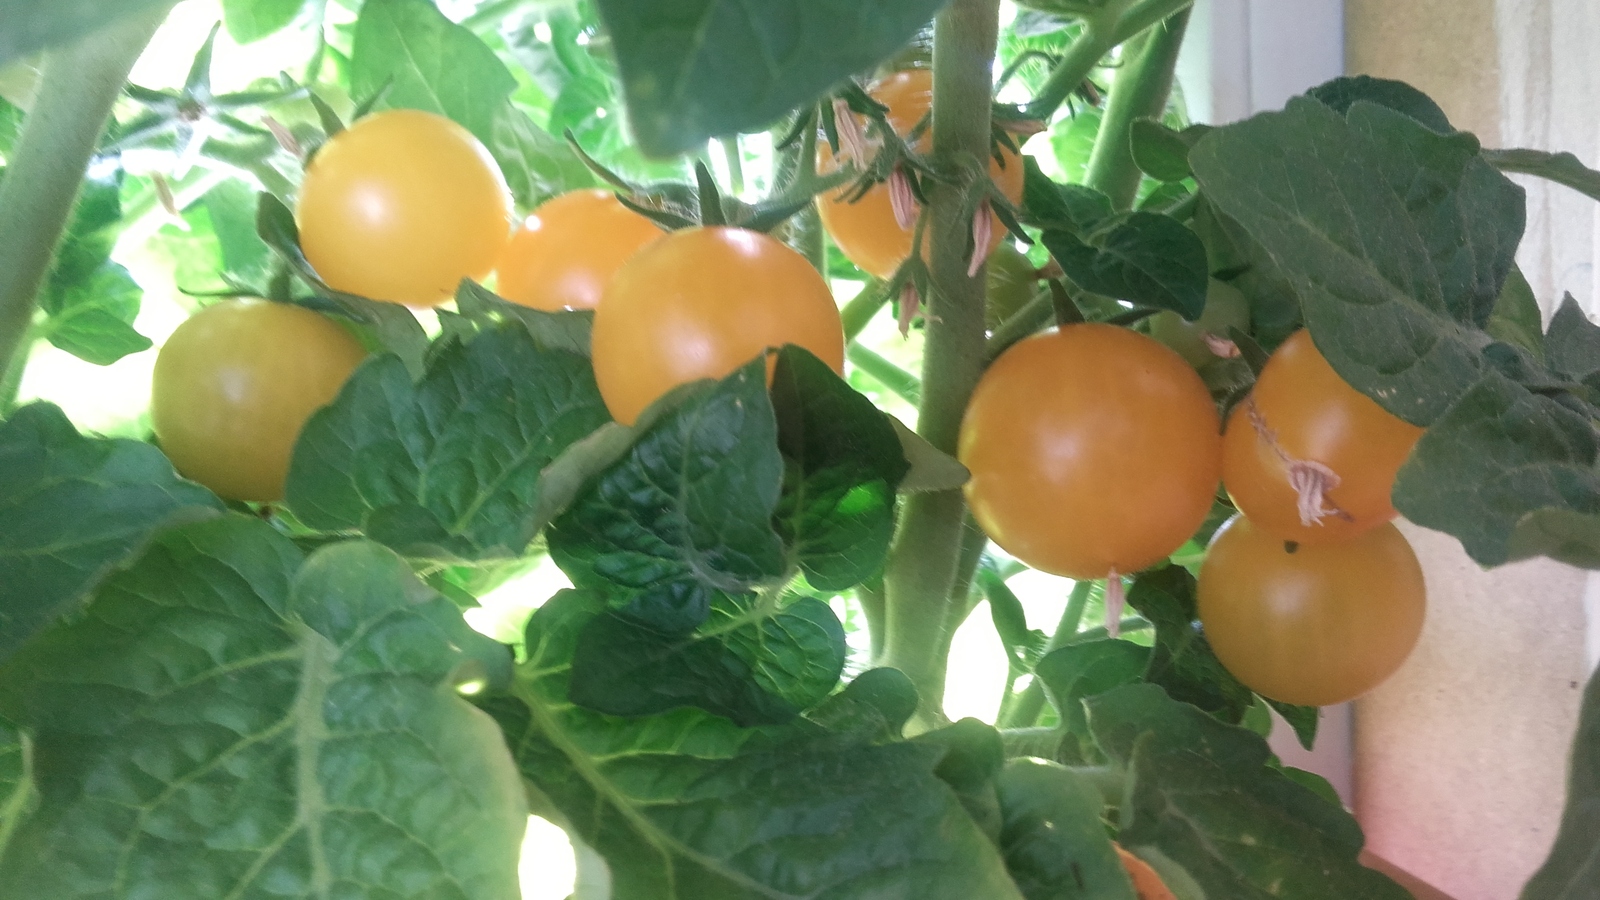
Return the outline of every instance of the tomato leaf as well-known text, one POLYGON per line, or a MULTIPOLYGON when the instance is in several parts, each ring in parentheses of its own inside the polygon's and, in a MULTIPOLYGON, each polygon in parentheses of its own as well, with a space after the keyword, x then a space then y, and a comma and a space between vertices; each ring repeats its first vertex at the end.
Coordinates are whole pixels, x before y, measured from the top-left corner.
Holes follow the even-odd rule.
POLYGON ((1152 660, 1150 649, 1124 640, 1108 638, 1068 644, 1045 655, 1035 667, 1035 674, 1043 683, 1053 704, 1059 713, 1063 735, 1060 758, 1069 762, 1096 762, 1102 757, 1089 735, 1083 700, 1119 686, 1139 681, 1152 660))
POLYGON ((490 48, 467 28, 453 23, 429 0, 366 0, 356 21, 350 60, 351 96, 366 97, 389 85, 379 107, 419 109, 447 116, 466 128, 487 145, 492 143, 496 117, 516 87, 516 80, 490 48))
POLYGON ((626 615, 669 634, 687 634, 707 618, 716 593, 737 594, 767 585, 785 575, 783 546, 772 525, 782 484, 783 464, 778 448, 776 422, 767 392, 764 360, 758 359, 724 379, 692 391, 641 436, 620 462, 599 476, 547 532, 552 556, 577 586, 608 592, 626 615))
POLYGON ((1184 568, 1170 564, 1138 575, 1128 593, 1126 603, 1155 625, 1156 636, 1144 680, 1163 687, 1173 699, 1191 704, 1230 724, 1238 724, 1254 701, 1254 694, 1223 667, 1198 626, 1195 578, 1184 568))
POLYGON ((222 0, 223 17, 229 36, 238 44, 247 44, 275 33, 294 21, 305 4, 303 0, 222 0))
POLYGON ((779 603, 756 595, 718 596, 712 603, 710 617, 696 633, 681 638, 665 634, 606 609, 603 598, 589 601, 600 612, 581 630, 572 661, 570 696, 574 703, 611 715, 638 716, 660 713, 683 706, 693 706, 730 719, 743 726, 783 724, 827 696, 837 683, 845 661, 845 637, 842 625, 826 603, 806 596, 779 603))
POLYGON ((171 524, 215 515, 223 505, 204 487, 180 479, 158 449, 139 441, 92 438, 79 435, 59 409, 44 402, 23 407, 0 425, 0 572, 0 661, 49 624, 72 613, 106 575, 137 557, 154 533, 171 524))
POLYGON ((1600 446, 1589 419, 1547 396, 1538 395, 1491 371, 1425 432, 1397 476, 1393 498, 1399 512, 1417 524, 1446 531, 1458 537, 1467 553, 1482 565, 1490 566, 1543 554, 1585 568, 1600 568, 1600 473, 1596 469, 1600 446))
POLYGON ((448 341, 435 354, 422 381, 414 385, 398 359, 389 355, 370 360, 355 372, 334 403, 313 415, 303 430, 291 461, 286 493, 287 504, 306 526, 327 531, 360 529, 405 555, 432 559, 475 561, 521 556, 539 525, 530 514, 538 505, 541 473, 562 451, 609 420, 585 359, 572 353, 541 349, 520 322, 507 322, 466 341, 448 341))
POLYGON ((1024 897, 1034 900, 1138 900, 1105 830, 1101 815, 1104 801, 1097 789, 1065 767, 1034 759, 1016 759, 1008 761, 998 780, 999 799, 1005 822, 999 839, 1005 862, 1024 897))
POLYGON ((888 418, 816 357, 802 348, 787 345, 779 352, 770 394, 778 425, 778 446, 789 464, 777 513, 777 527, 812 587, 822 591, 839 591, 853 586, 881 570, 895 526, 896 490, 910 468, 888 418))
POLYGON ((0 21, 5 25, 0 30, 0 67, 45 48, 66 42, 100 29, 115 20, 143 10, 152 10, 161 4, 162 0, 58 0, 48 3, 39 3, 34 0, 0 0, 0 21))
POLYGON ((898 740, 918 705, 917 691, 908 677, 898 669, 882 667, 868 670, 855 677, 843 690, 833 694, 806 712, 807 719, 830 731, 874 743, 898 740))
POLYGON ((590 356, 590 339, 594 313, 590 310, 551 312, 511 303, 470 280, 464 280, 456 295, 457 307, 461 314, 482 324, 491 324, 511 320, 521 323, 541 350, 560 350, 586 357, 590 356))
POLYGON ((1595 803, 1600 794, 1600 676, 1591 676, 1585 690, 1568 773, 1566 801, 1559 830, 1547 859, 1526 885, 1520 895, 1521 900, 1551 900, 1580 897, 1600 883, 1600 804, 1595 803))
POLYGON ((96 365, 108 365, 127 355, 149 349, 153 343, 134 329, 133 324, 140 310, 143 292, 125 268, 109 259, 123 223, 120 199, 122 174, 119 169, 111 177, 86 179, 47 279, 40 292, 39 307, 47 316, 38 331, 58 348, 96 365))
POLYGON ((1027 222, 1047 230, 1064 230, 1079 234, 1087 234, 1115 214, 1109 197, 1100 191, 1078 184, 1057 184, 1045 175, 1032 157, 1024 157, 1025 174, 1024 183, 1024 207, 1027 222))
POLYGON ((20 729, 4 718, 0 716, 0 831, 10 835, 31 812, 35 798, 29 748, 24 745, 26 739, 20 729))
POLYGON ((679 0, 670 4, 651 0, 598 0, 599 14, 613 43, 632 128, 643 151, 661 158, 703 146, 707 138, 764 129, 795 108, 812 101, 851 74, 869 68, 898 50, 944 5, 942 0, 776 0, 756 5, 727 0, 679 0))
POLYGON ((1423 92, 1404 82, 1362 75, 1336 78, 1307 91, 1307 96, 1322 103, 1341 115, 1345 115, 1356 102, 1373 103, 1406 115, 1433 131, 1442 134, 1449 134, 1455 131, 1442 109, 1423 92))
POLYGON ((1250 305, 1250 336, 1262 349, 1274 349, 1304 324, 1297 289, 1270 254, 1237 223, 1216 208, 1202 191, 1190 224, 1206 246, 1208 262, 1212 273, 1245 295, 1250 305))
POLYGON ((1585 379, 1600 370, 1600 325, 1593 324, 1569 292, 1564 298, 1551 320, 1544 342, 1547 362, 1555 372, 1580 380, 1585 379))
POLYGON ((1405 114, 1362 100, 1351 105, 1346 118, 1315 100, 1296 99, 1283 112, 1266 114, 1213 131, 1197 145, 1189 158, 1206 195, 1265 249, 1294 286, 1319 349, 1344 379, 1402 419, 1426 426, 1476 381, 1483 368, 1481 334, 1503 289, 1524 224, 1523 191, 1482 160, 1476 139, 1466 134, 1439 135, 1405 114))
POLYGON ((1543 360, 1545 353, 1542 311, 1538 301, 1520 268, 1513 265, 1485 329, 1486 333, 1493 339, 1521 348, 1538 360, 1543 360))
POLYGON ((1207 125, 1194 125, 1180 131, 1166 126, 1156 119, 1140 118, 1132 123, 1130 134, 1132 154, 1135 162, 1144 173, 1154 179, 1171 184, 1182 182, 1193 175, 1188 162, 1189 151, 1202 137, 1214 129, 1207 125))
POLYGON ((592 609, 581 592, 567 592, 541 607, 529 623, 526 643, 531 656, 519 669, 516 697, 490 703, 525 778, 558 808, 570 830, 601 854, 610 868, 612 897, 666 900, 738 897, 798 898, 867 896, 891 883, 930 900, 1020 900, 995 848, 969 817, 949 787, 934 774, 947 750, 930 743, 864 743, 855 736, 829 735, 805 719, 781 728, 745 729, 695 708, 631 720, 603 716, 568 702, 569 659, 592 609))
POLYGON ((570 191, 595 186, 597 179, 565 142, 541 128, 524 112, 508 100, 496 112, 491 131, 485 142, 505 176, 517 204, 524 209, 531 209, 551 197, 570 191))
POLYGON ((1099 224, 1093 231, 1081 237, 1067 230, 1046 230, 1040 238, 1067 275, 1081 290, 1129 301, 1138 306, 1174 310, 1190 321, 1198 319, 1204 309, 1209 273, 1205 249, 1196 234, 1171 217, 1151 212, 1132 212, 1099 224))
POLYGON ((1530 149, 1486 149, 1483 153, 1485 159, 1503 172, 1517 173, 1537 176, 1568 187, 1594 199, 1600 200, 1600 171, 1588 168, 1571 152, 1554 153, 1530 149))
POLYGON ((1348 813, 1268 764, 1270 751, 1264 739, 1251 731, 1223 723, 1193 707, 1171 699, 1156 685, 1130 685, 1087 699, 1090 726, 1101 749, 1117 765, 1126 767, 1129 779, 1120 809, 1118 842, 1151 865, 1168 885, 1193 887, 1182 895, 1235 900, 1289 896, 1311 900, 1360 897, 1372 900, 1404 900, 1410 894, 1384 876, 1355 862, 1363 842, 1361 829, 1348 813))
POLYGON ((518 776, 495 724, 457 696, 450 682, 461 666, 495 660, 509 672, 506 650, 468 629, 453 605, 421 585, 400 558, 370 542, 331 545, 307 557, 259 519, 232 515, 164 533, 137 564, 107 581, 83 617, 37 638, 6 664, 0 677, 0 710, 34 735, 41 802, 0 859, 0 892, 6 896, 66 898, 104 896, 136 870, 140 889, 168 896, 242 896, 273 892, 286 883, 374 896, 518 898, 517 859, 527 813, 518 776))

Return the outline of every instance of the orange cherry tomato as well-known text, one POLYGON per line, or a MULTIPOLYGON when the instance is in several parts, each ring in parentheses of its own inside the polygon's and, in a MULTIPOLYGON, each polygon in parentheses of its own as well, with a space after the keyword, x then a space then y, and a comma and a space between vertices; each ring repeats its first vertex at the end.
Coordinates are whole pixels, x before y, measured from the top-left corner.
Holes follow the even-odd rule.
MULTIPOLYGON (((818 210, 825 229, 843 254, 864 271, 877 278, 889 278, 910 254, 913 229, 901 228, 895 219, 887 183, 879 182, 853 203, 847 201, 851 187, 818 196, 818 210)), ((913 69, 894 73, 873 86, 868 94, 889 108, 887 118, 898 135, 905 136, 929 113, 932 103, 932 72, 928 69, 913 69)), ((990 176, 1003 195, 1013 203, 1021 203, 1024 173, 1021 157, 1003 148, 1000 160, 990 159, 990 176)), ((819 144, 819 168, 828 172, 838 167, 826 140, 819 144)), ((995 215, 990 251, 1007 235, 1005 227, 995 215)), ((931 144, 931 133, 925 131, 915 146, 919 152, 925 152, 931 144)))
POLYGON ((452 298, 462 278, 484 279, 508 239, 513 218, 512 202, 504 177, 488 151, 470 132, 445 117, 426 112, 398 109, 372 114, 332 137, 309 161, 295 211, 302 248, 315 271, 334 289, 370 298, 417 306, 435 306, 452 298))
POLYGON ((1224 440, 1223 483, 1238 508, 1260 528, 1283 540, 1314 543, 1345 540, 1396 516, 1390 497, 1396 474, 1423 430, 1394 416, 1343 381, 1315 348, 1308 331, 1301 329, 1276 350, 1263 369, 1250 397, 1232 411, 1224 440), (1299 493, 1291 484, 1288 460, 1308 461, 1325 467, 1338 477, 1338 484, 1327 491, 1321 508, 1331 511, 1316 524, 1303 524, 1299 510, 1299 493))
POLYGON ((1214 537, 1198 579, 1198 613, 1206 637, 1220 661, 1238 680, 1261 695, 1286 703, 1320 706, 1343 702, 1362 695, 1392 675, 1408 657, 1420 634, 1426 605, 1423 573, 1408 543, 1392 523, 1383 523, 1341 543, 1288 544, 1254 525, 1249 519, 1236 515, 1214 537))
POLYGON ((622 424, 632 424, 645 407, 672 388, 701 378, 722 378, 769 349, 792 343, 805 348, 838 371, 843 370, 844 334, 837 307, 826 282, 804 257, 768 235, 745 229, 719 226, 683 229, 666 235, 643 248, 617 271, 596 311, 592 334, 592 357, 598 386, 612 416, 622 424))
POLYGON ((510 239, 497 264, 497 291, 502 297, 522 305, 549 311, 596 308, 608 281, 630 256, 665 233, 654 222, 623 205, 611 191, 595 189, 574 191, 555 197, 538 206, 510 239))
POLYGON ((1076 324, 1021 341, 1002 354, 983 375, 966 410, 959 437, 959 458, 972 475, 964 490, 975 519, 998 545, 1035 569, 1079 579, 1104 578, 1110 572, 1133 573, 1170 556, 1201 525, 1212 505, 1219 478, 1221 452, 1217 410, 1202 380, 1180 356, 1150 338, 1127 329, 1101 324, 1076 324))
POLYGON ((151 410, 154 433, 178 472, 230 500, 270 502, 282 499, 291 453, 302 427, 313 412, 332 401, 366 353, 357 341, 333 321, 310 310, 288 304, 239 298, 214 304, 191 316, 172 333, 160 350, 153 370, 151 410))
POLYGON ((1113 842, 1113 846, 1134 887, 1138 900, 1176 900, 1175 896, 1149 864, 1113 842))

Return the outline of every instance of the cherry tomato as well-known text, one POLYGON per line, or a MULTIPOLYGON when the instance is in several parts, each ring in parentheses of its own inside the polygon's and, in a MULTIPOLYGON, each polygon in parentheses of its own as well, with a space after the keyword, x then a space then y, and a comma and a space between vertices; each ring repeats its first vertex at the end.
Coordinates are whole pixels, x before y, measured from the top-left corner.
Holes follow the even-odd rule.
POLYGON ((768 349, 795 343, 842 373, 845 341, 837 306, 824 280, 801 255, 766 234, 739 228, 707 227, 674 231, 647 245, 617 271, 596 311, 592 334, 592 356, 598 387, 614 419, 631 425, 645 407, 675 386, 703 378, 722 378, 768 349))
POLYGON ((1133 573, 1170 555, 1200 526, 1211 507, 1219 478, 1221 454, 1218 413, 1199 375, 1175 353, 1141 333, 1102 324, 1076 324, 1021 341, 1002 354, 983 375, 966 410, 959 437, 959 459, 972 473, 965 489, 974 518, 998 545, 1035 569, 1079 579, 1104 578, 1110 572, 1133 573))
MULTIPOLYGON (((888 279, 910 254, 913 229, 900 227, 895 218, 886 182, 879 182, 853 203, 847 201, 851 188, 818 196, 818 209, 825 228, 845 257, 872 276, 888 279)), ((928 114, 932 104, 932 72, 928 69, 913 69, 895 73, 877 83, 868 94, 889 108, 887 119, 898 135, 906 136, 928 114)), ((1024 172, 1020 156, 1002 148, 1000 160, 990 159, 990 176, 1005 197, 1015 204, 1021 202, 1024 172)), ((828 172, 837 166, 826 140, 819 144, 819 168, 828 172)), ((989 250, 995 249, 1007 232, 996 215, 989 250)), ((924 131, 915 148, 924 153, 931 144, 931 131, 924 131)))
POLYGON ((1227 283, 1211 279, 1208 285, 1205 307, 1200 317, 1191 323, 1175 312, 1162 311, 1149 319, 1149 332, 1152 337, 1179 353, 1197 370, 1221 358, 1213 352, 1203 337, 1208 334, 1227 340, 1230 326, 1248 332, 1250 321, 1249 301, 1242 293, 1227 283))
POLYGON ((153 373, 151 411, 155 435, 178 472, 230 500, 271 502, 281 500, 291 452, 303 424, 315 410, 331 402, 366 353, 357 341, 333 321, 299 306, 251 299, 219 302, 198 312, 175 329, 158 354, 153 373))
POLYGON ((1037 269, 1029 259, 1009 242, 1002 242, 994 248, 987 261, 986 274, 986 326, 992 331, 1032 300, 1038 288, 1037 269))
POLYGON ((1384 523, 1344 542, 1312 545, 1287 543, 1255 526, 1248 518, 1234 516, 1214 537, 1198 579, 1198 611, 1205 635, 1220 661, 1241 682, 1263 696, 1287 703, 1321 706, 1348 701, 1372 689, 1394 673, 1409 655, 1420 634, 1426 606, 1423 573, 1407 541, 1391 523, 1384 523))
POLYGON ((1224 441, 1224 484, 1239 510, 1264 530, 1284 540, 1311 543, 1345 540, 1396 516, 1390 497, 1394 478, 1423 430, 1395 417, 1343 381, 1315 348, 1308 332, 1301 329, 1276 350, 1263 369, 1250 397, 1231 412, 1224 441), (1288 458, 1322 465, 1338 476, 1338 484, 1326 492, 1322 509, 1331 511, 1316 524, 1302 524, 1299 494, 1291 485, 1288 458))
POLYGON ((511 198, 501 171, 486 149, 470 132, 443 116, 414 110, 390 110, 363 118, 322 145, 307 167, 296 210, 302 248, 313 268, 332 288, 366 297, 417 306, 435 306, 451 298, 462 278, 484 279, 508 239, 513 216, 511 198))
POLYGON ((510 239, 497 264, 497 291, 502 297, 525 306, 551 311, 566 309, 591 309, 597 306, 606 285, 621 265, 643 246, 665 234, 653 221, 625 207, 610 190, 578 190, 550 199, 534 210, 510 239))
POLYGON ((1113 846, 1132 883, 1138 900, 1176 900, 1175 896, 1149 864, 1113 842, 1113 846))

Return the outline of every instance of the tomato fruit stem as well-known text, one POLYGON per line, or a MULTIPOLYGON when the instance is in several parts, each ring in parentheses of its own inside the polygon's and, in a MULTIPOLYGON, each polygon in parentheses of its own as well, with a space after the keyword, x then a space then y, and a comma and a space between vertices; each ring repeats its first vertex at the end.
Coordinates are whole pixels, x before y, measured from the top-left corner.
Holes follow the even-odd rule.
MULTIPOLYGON (((45 54, 39 83, 41 87, 8 162, 6 177, 0 184, 0 374, 12 371, 14 358, 28 355, 28 337, 38 291, 53 261, 53 252, 70 215, 91 156, 131 68, 173 4, 165 1, 45 54)), ((0 396, 0 415, 6 411, 15 396, 0 396)), ((7 378, 7 390, 14 395, 15 387, 7 378)))

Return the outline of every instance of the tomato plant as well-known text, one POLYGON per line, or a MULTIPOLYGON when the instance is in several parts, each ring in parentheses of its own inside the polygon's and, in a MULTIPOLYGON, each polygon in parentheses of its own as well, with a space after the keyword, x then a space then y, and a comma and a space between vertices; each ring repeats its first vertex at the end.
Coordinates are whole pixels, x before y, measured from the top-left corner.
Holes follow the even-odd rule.
POLYGON ((415 110, 391 110, 370 115, 331 137, 312 157, 299 192, 296 214, 302 248, 319 275, 335 289, 365 297, 419 306, 434 306, 449 300, 462 278, 482 279, 489 273, 509 236, 513 212, 509 190, 495 160, 470 132, 443 116, 415 110))
POLYGON ((1370 691, 1394 673, 1408 657, 1421 632, 1426 602, 1422 571, 1407 541, 1391 523, 1384 523, 1343 542, 1310 545, 1286 543, 1243 517, 1234 517, 1215 535, 1199 577, 1199 615, 1206 637, 1224 665, 1245 684, 1265 696, 1288 703, 1322 706, 1348 701, 1370 691))
POLYGON ((609 190, 581 190, 550 199, 534 210, 514 233, 496 264, 497 292, 508 300, 530 307, 552 311, 567 309, 591 309, 597 306, 608 282, 622 264, 642 247, 663 235, 661 229, 647 218, 623 206, 609 190))
MULTIPOLYGON (((823 225, 841 252, 861 269, 874 277, 889 278, 910 254, 914 227, 901 227, 895 216, 888 183, 879 181, 858 198, 851 199, 851 188, 818 197, 818 208, 823 225)), ((929 114, 932 103, 932 70, 919 67, 894 73, 877 82, 868 93, 887 108, 886 119, 897 134, 906 137, 929 114)), ((1003 147, 990 159, 989 174, 1002 195, 1015 204, 1021 200, 1024 170, 1020 156, 1003 147)), ((819 144, 819 167, 826 171, 838 166, 826 141, 819 144)), ((993 250, 1007 234, 1004 226, 996 216, 988 249, 993 250)), ((925 131, 914 144, 919 151, 926 151, 931 143, 931 135, 925 131)))
POLYGON ((1343 540, 1396 516, 1390 497, 1396 474, 1423 430, 1395 417, 1343 381, 1317 350, 1308 331, 1300 330, 1276 350, 1263 369, 1249 398, 1231 412, 1224 440, 1223 481, 1237 507, 1257 525, 1284 540, 1312 543, 1343 540), (1291 483, 1297 467, 1303 469, 1310 462, 1330 473, 1301 476, 1325 479, 1330 486, 1317 497, 1291 483), (1321 516, 1307 515, 1306 505, 1323 510, 1321 516))
POLYGON ((293 305, 239 298, 210 305, 183 322, 163 345, 154 367, 150 409, 155 435, 179 472, 229 499, 268 502, 282 499, 291 450, 308 416, 331 401, 366 354, 358 342, 337 324, 317 313, 293 305))
POLYGON ((597 307, 592 341, 595 378, 613 418, 630 425, 649 404, 674 387, 699 379, 723 377, 768 349, 791 343, 808 349, 839 372, 843 367, 844 339, 838 311, 826 283, 804 258, 768 235, 744 229, 708 226, 677 231, 648 245, 618 270, 597 307))
POLYGON ((1204 312, 1192 323, 1173 311, 1161 311, 1149 319, 1149 333, 1154 338, 1177 352, 1198 370, 1221 359, 1208 339, 1227 341, 1230 327, 1248 333, 1250 324, 1249 301, 1239 290, 1224 282, 1209 279, 1204 312))
POLYGON ((994 362, 976 388, 961 427, 959 458, 972 474, 965 488, 974 518, 997 544, 1034 568, 1078 579, 1104 578, 1110 572, 1134 573, 1166 557, 1195 532, 1210 509, 1219 479, 1221 450, 1216 409, 1203 383, 1182 358, 1144 335, 1107 325, 1080 324, 1019 342, 994 362))

